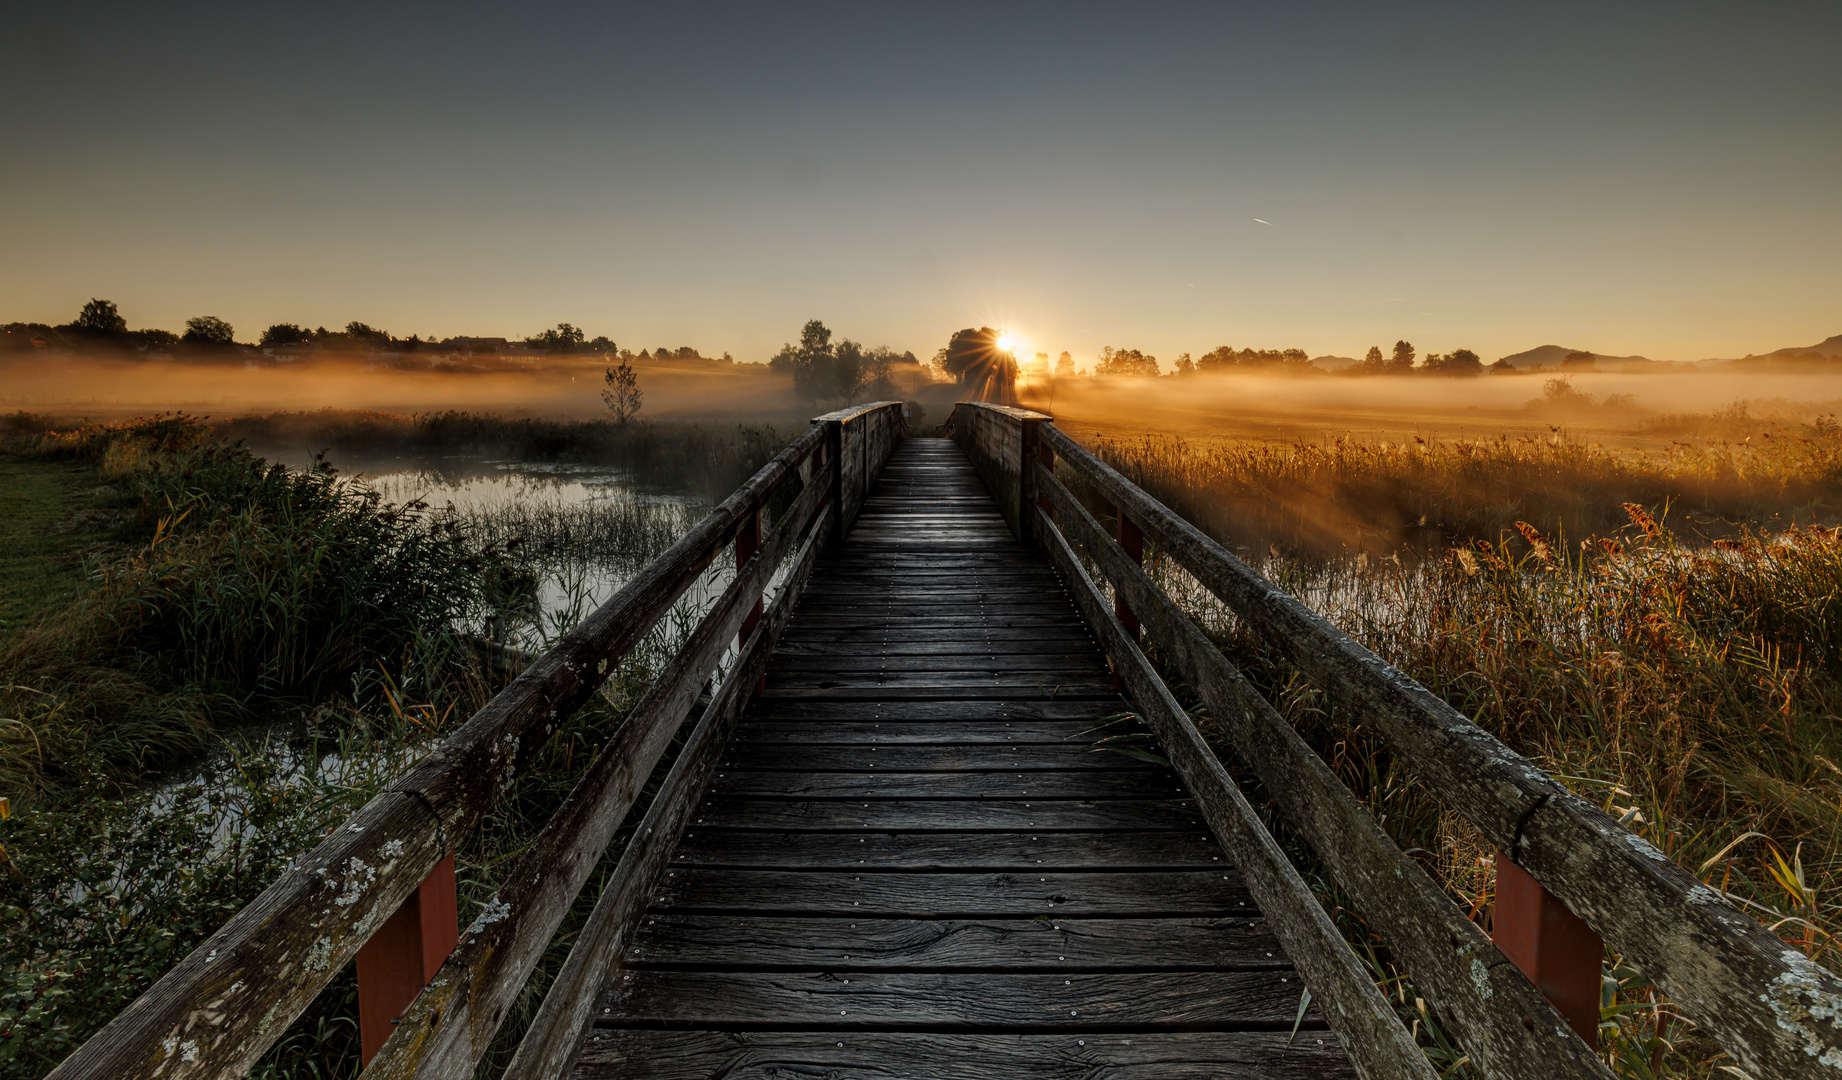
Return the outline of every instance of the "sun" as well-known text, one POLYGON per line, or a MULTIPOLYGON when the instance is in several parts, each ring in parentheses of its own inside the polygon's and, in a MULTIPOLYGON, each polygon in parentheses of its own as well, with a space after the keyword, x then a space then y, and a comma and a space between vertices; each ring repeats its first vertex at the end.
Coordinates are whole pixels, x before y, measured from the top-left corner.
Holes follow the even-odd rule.
POLYGON ((994 342, 999 351, 1013 352, 1022 347, 1024 343, 1021 337, 1008 331, 1001 331, 994 342))

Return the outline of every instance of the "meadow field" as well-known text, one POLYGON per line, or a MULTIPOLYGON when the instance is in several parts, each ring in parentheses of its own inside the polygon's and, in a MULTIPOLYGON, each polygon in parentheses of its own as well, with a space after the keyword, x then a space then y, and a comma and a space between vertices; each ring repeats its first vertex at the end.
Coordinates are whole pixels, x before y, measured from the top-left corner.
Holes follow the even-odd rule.
MULTIPOLYGON (((0 915, 27 929, 0 942, 0 1077, 38 1077, 507 680, 482 638, 542 648, 780 448, 799 428, 778 415, 621 424, 455 411, 314 410, 206 421, 182 416, 85 424, 15 413, 1 431, 7 515, 0 522, 0 789, 11 815, 0 823, 0 915), (491 497, 447 499, 485 475, 491 497)), ((1709 386, 1660 408, 1605 398, 1626 392, 1589 382, 1558 395, 1527 379, 1488 411, 1463 404, 1365 429, 1344 388, 1235 393, 1187 404, 1128 387, 1106 401, 1063 386, 1057 419, 1110 464, 1729 896, 1821 964, 1842 968, 1833 903, 1842 812, 1842 612, 1842 433, 1815 393, 1740 402, 1709 386)), ((1457 901, 1489 924, 1494 852, 1392 761, 1378 741, 1153 550, 1152 570, 1457 901)), ((679 611, 546 750, 544 762, 460 849, 461 921, 469 920, 697 613, 679 611)), ((1608 955, 1603 1052, 1620 1077, 1722 1076, 1722 1055, 1616 955, 1608 955)), ((355 985, 349 971, 334 981, 257 1070, 262 1077, 356 1075, 355 985)), ((1473 1075, 1327 874, 1318 873, 1320 893, 1445 1076, 1473 1075)), ((542 972, 561 962, 583 910, 554 941, 542 972)), ((1271 826, 1308 868, 1312 857, 1275 816, 1271 826)), ((547 983, 540 972, 519 1006, 529 1011, 547 983)))

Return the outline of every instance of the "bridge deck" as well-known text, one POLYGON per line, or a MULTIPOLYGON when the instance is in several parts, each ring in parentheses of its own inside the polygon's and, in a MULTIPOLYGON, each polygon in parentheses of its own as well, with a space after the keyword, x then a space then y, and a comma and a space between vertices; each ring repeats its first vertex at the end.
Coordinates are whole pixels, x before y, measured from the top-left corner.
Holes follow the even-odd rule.
POLYGON ((917 438, 898 447, 845 544, 822 560, 769 667, 768 676, 618 970, 611 972, 574 1073, 581 1078, 826 1077, 1340 1077, 1354 1074, 1314 1008, 1291 1040, 1303 986, 1170 769, 1091 748, 1099 725, 1122 709, 1103 658, 1045 557, 1017 545, 956 444, 917 438))

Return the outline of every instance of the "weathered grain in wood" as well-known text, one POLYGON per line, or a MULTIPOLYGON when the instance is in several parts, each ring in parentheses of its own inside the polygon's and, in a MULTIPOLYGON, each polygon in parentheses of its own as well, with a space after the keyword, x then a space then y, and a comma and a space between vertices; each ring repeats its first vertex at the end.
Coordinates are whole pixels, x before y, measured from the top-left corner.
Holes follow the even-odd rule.
POLYGON ((766 800, 711 797, 700 807, 698 823, 715 827, 777 831, 823 829, 924 831, 928 830, 1061 831, 1194 829, 1202 823, 1194 804, 1188 800, 1177 801, 1007 800, 766 800))
POLYGON ((928 640, 885 640, 885 634, 875 632, 853 635, 840 634, 824 637, 805 635, 798 641, 783 640, 776 652, 776 660, 810 656, 837 657, 851 656, 904 658, 919 657, 1019 657, 1029 655, 1090 655, 1098 651, 1088 634, 1077 631, 1063 631, 1020 638, 1005 638, 987 634, 956 641, 928 640))
POLYGON ((895 916, 1032 917, 1042 915, 1230 916, 1255 912, 1235 869, 1149 872, 917 872, 725 870, 689 868, 669 871, 654 899, 654 908, 691 912, 751 911, 757 913, 895 916))
MULTIPOLYGON (((579 1045, 579 1036, 592 1007, 595 987, 631 932, 649 893, 653 891, 675 845, 711 775, 721 751, 741 717, 747 698, 799 599, 835 507, 828 505, 806 540, 771 609, 764 616, 676 758, 651 806, 638 825, 602 894, 502 1076, 510 1080, 537 1080, 561 1075, 579 1045)), ((415 1009, 404 1024, 415 1021, 415 1009)))
POLYGON ((821 444, 816 430, 800 437, 530 667, 476 715, 182 961, 48 1075, 61 1079, 95 1076, 240 1077, 481 816, 526 769, 550 734, 600 687, 608 667, 640 640, 733 534, 744 518, 758 510, 821 444))
POLYGON ((1087 577, 1071 547, 1039 507, 1032 507, 1045 526, 1038 532, 1130 690, 1144 717, 1197 801, 1214 834, 1235 861, 1278 936, 1327 1009, 1327 1016, 1358 1072, 1368 1079, 1433 1077, 1430 1066, 1309 890, 1183 711, 1087 577))
POLYGON ((994 749, 990 744, 974 744, 925 746, 880 746, 867 740, 862 743, 819 746, 761 746, 733 745, 718 768, 722 771, 760 771, 861 773, 866 770, 914 773, 1008 772, 1012 771, 1117 769, 1144 772, 1161 768, 1142 760, 1076 743, 1016 745, 994 749))
POLYGON ((1051 426, 1042 436, 1081 477, 1130 513, 1155 542, 1342 705, 1360 710, 1427 785, 1585 921, 1718 1040, 1743 1068, 1758 1077, 1832 1077, 1842 1057, 1842 979, 1812 963, 1651 845, 1563 786, 1408 677, 1392 668, 1051 426))
MULTIPOLYGON (((774 721, 755 718, 738 733, 737 745, 759 748, 768 746, 853 743, 886 745, 893 744, 947 746, 965 744, 998 744, 1015 745, 1047 743, 1085 747, 1092 739, 1130 729, 1111 727, 1095 732, 1099 719, 1033 721, 1029 720, 1006 721, 994 719, 952 720, 774 721)), ((1097 702, 1092 712, 1095 718, 1107 711, 1107 703, 1097 702)))
POLYGON ((959 722, 984 721, 998 722, 1101 719, 1125 709, 1125 702, 1115 694, 1108 700, 1031 699, 1027 700, 979 699, 924 701, 811 702, 805 705, 782 701, 762 702, 751 711, 751 722, 850 720, 923 722, 932 721, 959 722))
POLYGON ((518 996, 570 906, 720 660, 751 613, 754 602, 788 553, 803 537, 824 490, 815 484, 802 494, 650 686, 616 736, 596 758, 559 809, 532 842, 482 916, 468 928, 415 1007, 366 1067, 374 1078, 469 1073, 490 1044, 511 1002, 518 996), (440 1024, 415 1023, 420 1016, 439 1016, 440 1024))
MULTIPOLYGON (((838 973, 776 973, 637 970, 620 973, 602 1003, 616 1022, 597 1020, 597 1025, 797 1026, 833 1030, 923 1030, 948 1026, 958 1030, 1042 1030, 1149 1031, 1289 1029, 1295 1020, 1303 986, 1292 971, 1244 971, 1042 974, 849 972, 838 973)), ((1324 1025, 1315 1008, 1307 1012, 1303 1025, 1315 1029, 1324 1025)))
POLYGON ((1335 1080, 1352 1075, 1346 1059, 1325 1032, 1223 1032, 1120 1035, 1077 1030, 1057 1035, 937 1033, 657 1031, 608 1029, 592 1033, 574 1076, 582 1080, 786 1080, 790 1077, 848 1077, 868 1080, 1154 1080, 1335 1080))
POLYGON ((1050 416, 1028 410, 978 403, 961 403, 952 416, 948 429, 982 479, 1014 537, 1030 541, 1033 526, 1025 508, 1034 506, 1030 476, 1020 467, 1025 460, 1034 458, 1038 430, 1050 416))
POLYGON ((727 771, 712 783, 712 794, 761 798, 811 799, 815 798, 990 799, 1073 798, 1096 799, 1180 799, 1185 793, 1172 775, 1165 770, 1054 770, 902 772, 869 769, 863 772, 727 771))
POLYGON ((1263 919, 1247 917, 990 919, 892 919, 707 915, 653 911, 637 930, 627 955, 628 967, 683 967, 716 970, 840 971, 1118 971, 1276 970, 1292 968, 1263 919))
POLYGON ((1095 700, 1118 700, 1109 681, 1080 684, 1040 681, 1024 684, 1003 680, 959 681, 897 683, 862 686, 815 686, 792 689, 771 686, 760 695, 768 700, 900 701, 936 701, 957 698, 969 700, 991 700, 995 699, 1034 700, 1081 698, 1095 700))
POLYGON ((1610 1072, 1570 1030, 1569 1024, 1418 865, 1405 857, 1347 789, 1294 730, 1124 552, 1057 479, 1045 472, 1038 484, 1054 503, 1059 523, 1097 564, 1135 613, 1164 658, 1202 697, 1230 740, 1253 765, 1267 791, 1353 897, 1362 912, 1485 1076, 1531 1080, 1567 1077, 1610 1078, 1610 1072))
POLYGON ((1049 865, 1059 870, 1157 870, 1204 869, 1226 865, 1217 847, 1195 832, 980 833, 960 832, 906 833, 809 833, 727 831, 698 826, 688 833, 673 856, 673 867, 805 869, 820 868, 931 871, 981 869, 1023 872, 1049 865))

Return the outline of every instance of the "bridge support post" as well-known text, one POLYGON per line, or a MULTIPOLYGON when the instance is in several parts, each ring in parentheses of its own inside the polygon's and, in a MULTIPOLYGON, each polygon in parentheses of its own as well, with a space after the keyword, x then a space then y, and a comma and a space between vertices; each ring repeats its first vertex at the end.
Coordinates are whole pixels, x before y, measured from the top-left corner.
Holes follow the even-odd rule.
MULTIPOLYGON (((1037 437, 1036 442, 1038 463, 1043 471, 1053 474, 1055 466, 1055 456, 1053 446, 1048 442, 1037 437)), ((1046 513, 1053 513, 1054 509, 1053 503, 1034 481, 1034 471, 1029 466, 1027 455, 1025 461, 1025 472, 1031 476, 1031 489, 1037 491, 1036 498, 1037 506, 1046 513)), ((1044 537, 1036 530, 1035 515, 1026 515, 1032 523, 1032 535, 1038 548, 1045 547, 1044 537)), ((1035 434, 1034 427, 1031 434, 1035 434)))
MULTIPOLYGON (((1143 533, 1140 527, 1129 519, 1123 508, 1115 506, 1115 540, 1135 564, 1143 565, 1143 533)), ((1141 623, 1119 591, 1115 588, 1114 599, 1115 614, 1131 639, 1136 643, 1140 640, 1141 623)), ((1120 673, 1116 670, 1113 677, 1114 690, 1124 689, 1124 681, 1120 673)))
POLYGON ((1601 938, 1564 904, 1500 851, 1496 857, 1496 897, 1492 915, 1492 940, 1502 952, 1528 977, 1545 999, 1564 1016, 1574 1031, 1588 1046, 1596 1049, 1604 947, 1601 938))
MULTIPOLYGON (((761 511, 757 510, 749 515, 738 530, 735 542, 735 562, 737 573, 741 572, 758 550, 761 542, 761 511)), ((760 621, 764 612, 763 600, 758 595, 737 636, 737 648, 741 649, 745 644, 749 635, 760 621)), ((756 691, 765 690, 765 672, 757 680, 756 691)))
POLYGON ((390 1035, 394 1025, 436 973, 459 941, 454 857, 451 853, 434 867, 422 883, 359 950, 356 957, 362 1062, 369 1063, 390 1035))

